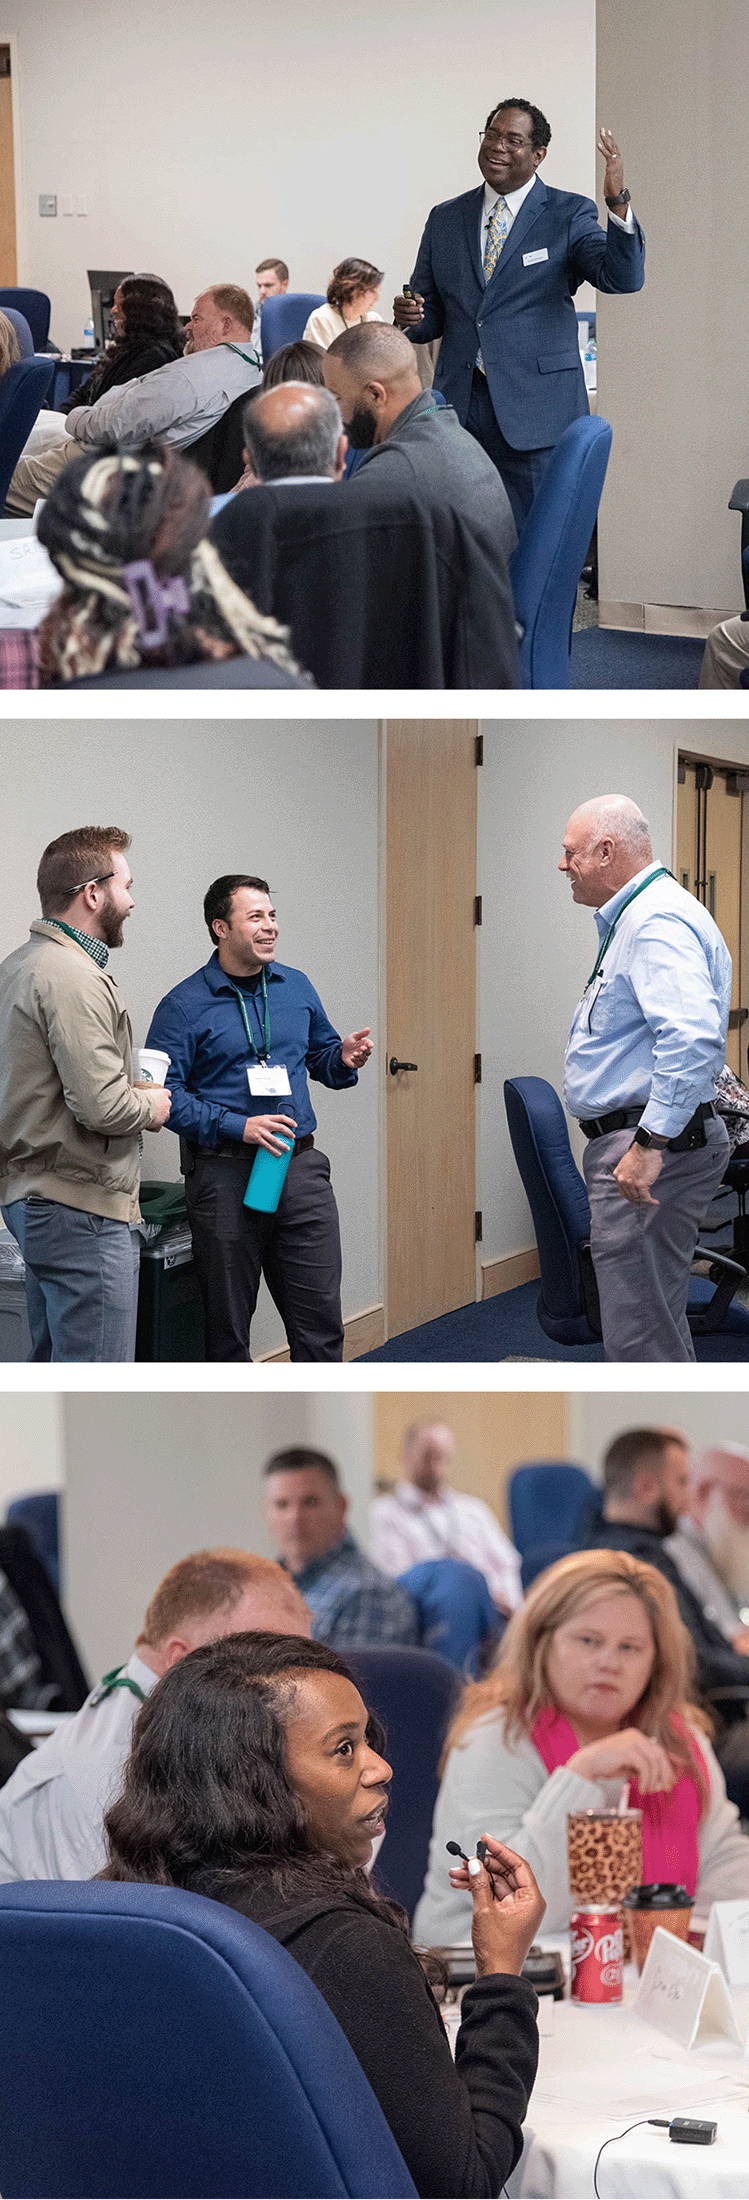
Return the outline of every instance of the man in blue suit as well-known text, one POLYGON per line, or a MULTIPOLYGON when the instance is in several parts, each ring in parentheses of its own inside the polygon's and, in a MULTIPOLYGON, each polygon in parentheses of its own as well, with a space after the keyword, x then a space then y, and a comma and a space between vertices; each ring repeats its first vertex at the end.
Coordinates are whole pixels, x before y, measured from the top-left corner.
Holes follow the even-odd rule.
POLYGON ((416 343, 442 339, 435 380, 463 424, 485 448, 501 474, 520 530, 554 447, 567 425, 589 411, 572 296, 584 280, 609 293, 637 291, 644 283, 644 239, 625 192, 622 158, 610 132, 602 129, 597 144, 606 161, 604 193, 610 216, 606 233, 600 226, 595 201, 545 186, 538 175, 552 132, 539 108, 515 98, 494 108, 481 135, 479 165, 484 185, 432 209, 422 238, 409 292, 394 299, 394 322, 416 343))

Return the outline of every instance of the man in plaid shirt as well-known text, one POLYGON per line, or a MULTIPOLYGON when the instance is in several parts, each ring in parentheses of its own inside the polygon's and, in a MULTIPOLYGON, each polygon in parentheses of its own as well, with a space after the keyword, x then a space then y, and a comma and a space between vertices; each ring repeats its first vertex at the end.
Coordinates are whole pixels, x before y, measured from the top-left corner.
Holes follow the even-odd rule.
POLYGON ((274 1454, 265 1468, 266 1490, 265 1517, 276 1544, 281 1563, 288 1569, 312 1612, 312 1637, 339 1648, 352 1643, 413 1645, 419 1642, 419 1622, 414 1602, 404 1589, 373 1566, 344 1526, 349 1502, 341 1489, 336 1465, 327 1454, 310 1448, 294 1447, 274 1454))
POLYGON ((28 1619, 21 1603, 4 1572, 0 1567, 0 1704, 2 1708, 36 1708, 47 1699, 41 1677, 41 1662, 37 1653, 28 1619))

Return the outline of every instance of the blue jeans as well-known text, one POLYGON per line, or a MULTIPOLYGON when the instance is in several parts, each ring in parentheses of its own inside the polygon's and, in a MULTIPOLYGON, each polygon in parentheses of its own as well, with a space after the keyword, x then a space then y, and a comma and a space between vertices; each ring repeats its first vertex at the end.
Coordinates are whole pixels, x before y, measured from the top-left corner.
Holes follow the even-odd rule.
POLYGON ((31 1362, 122 1362, 134 1359, 134 1328, 140 1241, 129 1225, 32 1195, 2 1207, 3 1219, 20 1246, 26 1266, 26 1296, 32 1343, 31 1362))

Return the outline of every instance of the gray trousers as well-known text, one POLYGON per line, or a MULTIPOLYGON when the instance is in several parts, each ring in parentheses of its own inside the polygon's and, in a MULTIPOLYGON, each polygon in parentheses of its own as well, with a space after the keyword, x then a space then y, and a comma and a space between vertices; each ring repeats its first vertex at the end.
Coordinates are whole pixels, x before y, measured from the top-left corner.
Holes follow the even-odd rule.
POLYGON ((749 622, 738 615, 714 626, 707 639, 698 685, 700 689, 739 688, 741 674, 749 664, 749 622))
POLYGON ((21 1247, 26 1267, 26 1299, 32 1343, 31 1362, 124 1362, 133 1360, 141 1237, 126 1224, 43 1198, 30 1197, 12 1202, 2 1208, 3 1219, 21 1247))
POLYGON ((695 1352, 686 1317, 691 1265, 700 1225, 719 1186, 729 1159, 729 1140, 723 1123, 717 1118, 706 1119, 706 1147, 679 1154, 664 1152, 662 1169, 651 1193, 657 1205, 632 1206, 620 1193, 612 1173, 633 1139, 632 1128, 609 1133, 588 1142, 582 1161, 591 1209, 591 1248, 599 1294, 605 1356, 608 1361, 695 1361, 695 1352))

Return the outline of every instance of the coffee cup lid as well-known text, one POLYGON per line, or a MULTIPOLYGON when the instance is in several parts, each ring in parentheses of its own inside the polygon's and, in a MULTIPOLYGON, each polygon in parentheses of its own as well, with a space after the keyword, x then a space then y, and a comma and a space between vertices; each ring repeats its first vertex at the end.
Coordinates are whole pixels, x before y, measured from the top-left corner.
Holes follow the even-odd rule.
POLYGON ((681 1883, 654 1882, 642 1884, 631 1889, 623 1899, 623 1905, 637 1909, 679 1909, 693 1906, 693 1899, 681 1883))

